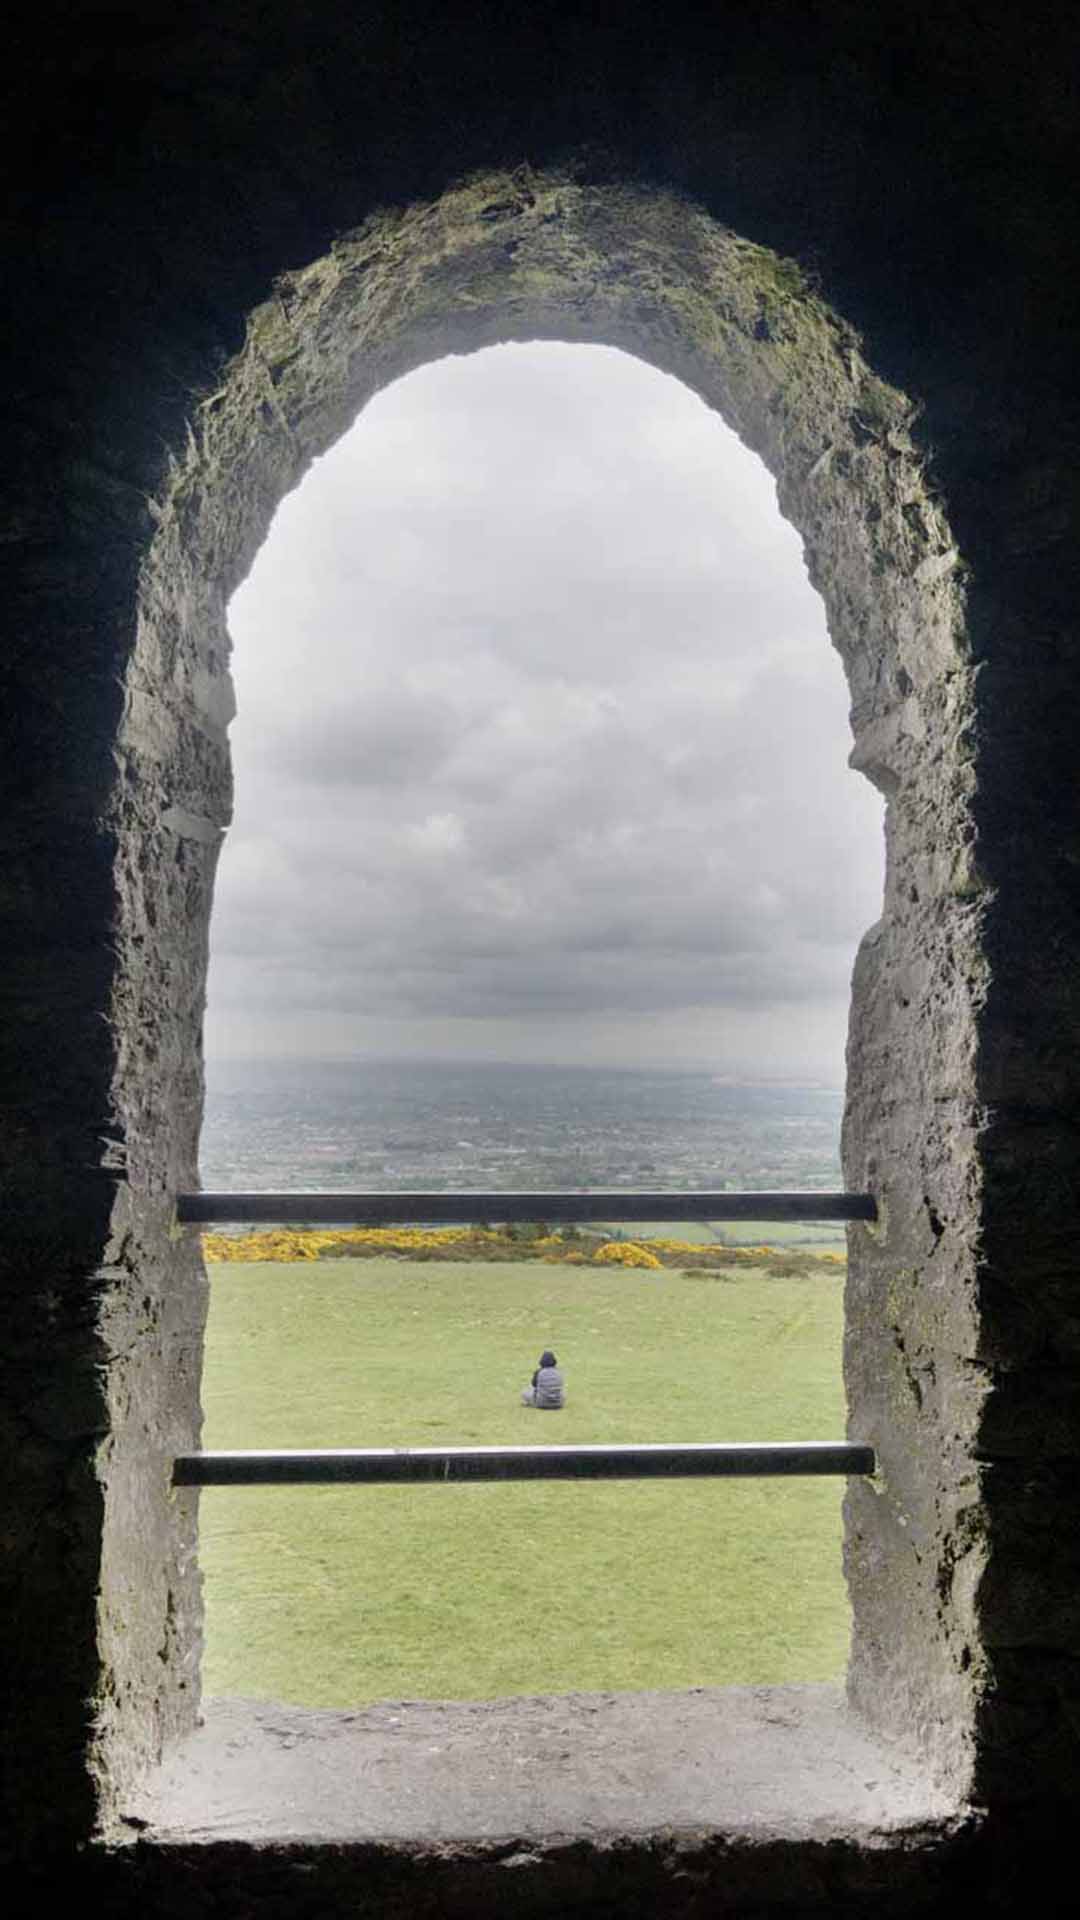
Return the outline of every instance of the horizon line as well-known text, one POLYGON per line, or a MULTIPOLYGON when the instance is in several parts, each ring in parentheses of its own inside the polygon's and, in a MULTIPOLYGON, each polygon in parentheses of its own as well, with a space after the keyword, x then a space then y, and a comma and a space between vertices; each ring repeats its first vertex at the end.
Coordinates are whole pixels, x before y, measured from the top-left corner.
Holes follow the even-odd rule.
POLYGON ((844 1093, 845 1085, 823 1074, 796 1068, 758 1074, 728 1066, 707 1064, 693 1066, 685 1062, 661 1063, 657 1062, 541 1061, 485 1056, 386 1054, 346 1051, 338 1053, 274 1053, 264 1051, 209 1055, 203 1061, 208 1072, 213 1066, 265 1064, 445 1067, 530 1069, 539 1072, 649 1072, 693 1075, 738 1085, 768 1085, 797 1086, 844 1093))

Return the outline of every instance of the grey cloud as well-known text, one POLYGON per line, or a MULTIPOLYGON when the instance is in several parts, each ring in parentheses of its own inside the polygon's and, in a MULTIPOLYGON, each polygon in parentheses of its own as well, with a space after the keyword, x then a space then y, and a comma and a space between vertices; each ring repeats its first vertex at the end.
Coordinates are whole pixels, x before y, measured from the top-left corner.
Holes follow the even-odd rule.
POLYGON ((268 763, 274 766, 278 776, 304 785, 364 788, 411 785, 431 779, 454 751, 461 730, 451 706, 429 697, 412 696, 398 687, 373 688, 362 700, 331 715, 294 714, 274 728, 263 748, 268 763))
POLYGON ((768 478, 683 388, 623 357, 596 349, 520 348, 428 368, 385 395, 283 510, 274 539, 233 608, 240 713, 235 729, 238 817, 224 856, 213 930, 212 1019, 227 1044, 229 1019, 264 1007, 267 1045, 319 1009, 348 1042, 366 1016, 439 1023, 450 1047, 454 1031, 516 1033, 528 1058, 531 1022, 641 1019, 641 1047, 663 1058, 664 1032, 685 1052, 689 1009, 756 1015, 828 1005, 837 1048, 855 939, 879 911, 880 803, 847 769, 846 692, 792 534, 778 519, 768 478))
POLYGON ((396 970, 355 962, 340 972, 330 964, 315 967, 268 965, 259 976, 264 1006, 286 1020, 313 1007, 329 1006, 348 1014, 403 1017, 416 1016, 528 1019, 554 1011, 579 1017, 630 1013, 649 1017, 695 1009, 759 1011, 763 1008, 813 1006, 843 998, 850 974, 850 953, 837 954, 834 967, 825 949, 796 950, 762 955, 751 973, 729 957, 718 963, 713 954, 665 955, 644 970, 633 955, 593 952, 532 957, 531 962, 515 970, 474 956, 469 966, 460 968, 448 955, 414 964, 396 954, 396 970))

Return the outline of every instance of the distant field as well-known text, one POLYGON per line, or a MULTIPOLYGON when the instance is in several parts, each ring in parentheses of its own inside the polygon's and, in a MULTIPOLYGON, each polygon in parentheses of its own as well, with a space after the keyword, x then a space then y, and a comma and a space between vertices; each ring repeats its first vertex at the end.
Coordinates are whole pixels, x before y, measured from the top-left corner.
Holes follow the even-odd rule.
POLYGON ((684 1222, 674 1223, 652 1222, 617 1228, 625 1237, 644 1238, 675 1236, 690 1241, 738 1246, 768 1245, 788 1250, 846 1254, 846 1232, 843 1223, 799 1221, 740 1221, 719 1222, 684 1222))
MULTIPOLYGON (((202 1495, 201 1541, 208 1602, 207 1689, 327 1705, 406 1697, 469 1698, 548 1691, 831 1679, 846 1657, 848 1615, 840 1568, 840 1481, 209 1490, 202 1495)), ((822 1266, 799 1278, 495 1264, 438 1264, 369 1259, 211 1267, 212 1301, 204 1391, 207 1447, 325 1446, 564 1441, 825 1439, 843 1436, 840 1348, 842 1274, 822 1266), (517 1397, 543 1344, 554 1346, 568 1374, 569 1405, 558 1415, 522 1409, 517 1397)))
POLYGON ((781 1221, 730 1221, 715 1224, 711 1236, 728 1245, 747 1245, 766 1244, 781 1248, 846 1254, 846 1230, 843 1222, 781 1221))

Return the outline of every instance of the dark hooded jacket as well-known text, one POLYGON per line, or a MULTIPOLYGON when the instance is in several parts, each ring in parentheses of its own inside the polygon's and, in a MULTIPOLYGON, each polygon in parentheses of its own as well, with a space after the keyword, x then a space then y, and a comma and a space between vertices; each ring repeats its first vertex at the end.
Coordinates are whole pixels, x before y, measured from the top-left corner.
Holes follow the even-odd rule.
POLYGON ((532 1377, 536 1408, 557 1409, 563 1407, 565 1400, 565 1383, 563 1374, 557 1363, 554 1353, 546 1349, 540 1358, 540 1362, 532 1377))

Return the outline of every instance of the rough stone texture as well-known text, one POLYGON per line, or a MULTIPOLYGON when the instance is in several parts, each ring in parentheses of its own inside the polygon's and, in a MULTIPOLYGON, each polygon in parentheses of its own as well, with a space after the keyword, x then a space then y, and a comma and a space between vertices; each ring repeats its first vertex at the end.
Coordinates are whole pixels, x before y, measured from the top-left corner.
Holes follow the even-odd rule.
POLYGON ((12 156, 2 519, 8 618, 0 706, 4 852, 0 898, 3 1442, 13 1470, 4 1523, 4 1810, 17 1845, 111 1911, 219 1911, 318 1912, 347 1888, 358 1912, 461 1912, 499 1905, 509 1872, 535 1911, 823 1911, 923 1911, 962 1884, 1004 1899, 1006 1857, 1045 1854, 1080 1785, 1078 1299, 1080 827, 1075 773, 1078 579, 1074 18, 970 0, 645 8, 278 4, 125 10, 21 27, 2 77, 8 129, 29 97, 35 137, 12 156), (198 1629, 192 1498, 168 1493, 168 1456, 195 1439, 203 1283, 191 1246, 171 1238, 171 1194, 192 1175, 200 1096, 198 1028, 214 851, 228 812, 225 604, 280 496, 379 384, 432 353, 535 333, 616 342, 687 378, 762 452, 803 539, 851 680, 859 762, 890 798, 887 906, 858 959, 845 1150, 848 1180, 883 1192, 883 1225, 854 1233, 847 1361, 853 1432, 881 1448, 881 1479, 850 1494, 847 1555, 857 1613, 852 1698, 876 1724, 905 1734, 952 1796, 969 1792, 986 1817, 927 1860, 886 1847, 789 1845, 560 1851, 558 1872, 492 1855, 335 1854, 73 1853, 167 1739, 193 1722, 198 1629))
MULTIPOLYGON (((985 1381, 970 1365, 975 1353, 973 1246, 978 1225, 972 1144, 975 1130, 974 1007, 983 990, 982 917, 972 870, 973 683, 963 625, 962 567, 940 505, 931 496, 911 434, 912 404, 870 372, 855 335, 830 312, 796 266, 735 236, 677 196, 526 169, 478 177, 436 202, 376 216, 310 268, 284 277, 251 319, 243 352, 196 414, 190 448, 155 512, 160 529, 147 562, 132 678, 145 693, 162 679, 215 687, 229 653, 223 607, 261 541, 277 501, 381 385, 429 357, 514 337, 597 340, 635 352, 685 380, 724 415, 776 474, 782 507, 798 528, 851 682, 855 761, 889 797, 884 918, 865 944, 856 984, 846 1152, 850 1185, 880 1193, 888 1227, 853 1244, 848 1351, 852 1433, 881 1447, 883 1483, 868 1496, 854 1492, 848 1561, 857 1630, 852 1675, 853 1694, 886 1731, 900 1726, 955 1793, 967 1790, 980 1665, 970 1587, 952 1573, 972 1499, 970 1453, 985 1381), (936 1254, 930 1291, 946 1305, 927 1321, 913 1276, 936 1254), (908 1352, 925 1373, 932 1348, 936 1391, 913 1391, 903 1368, 908 1352), (926 1223, 934 1206, 951 1221, 944 1253, 926 1223)), ((173 952, 192 941, 191 970, 200 968, 203 933, 183 908, 169 934, 173 952)), ((160 794, 188 778, 187 740, 177 735, 175 772, 160 794)), ((143 805, 150 782, 133 777, 127 785, 143 805)))
MULTIPOLYGON (((908 1757, 870 1734, 835 1687, 785 1687, 620 1695, 574 1695, 466 1703, 390 1702, 358 1711, 310 1710, 239 1700, 211 1702, 204 1726, 177 1747, 126 1813, 127 1843, 95 1851, 76 1883, 62 1865, 34 1876, 32 1896, 42 1903, 79 1891, 105 1916, 275 1913, 311 1916, 352 1912, 404 1919, 483 1912, 558 1915, 704 1916, 825 1915, 946 1916, 971 1910, 1009 1916, 1027 1905, 1046 1832, 1011 1823, 993 1848, 990 1830, 970 1809, 957 1814, 908 1757)), ((1044 1912, 1072 1911, 1051 1888, 1044 1912)))
POLYGON ((719 1834, 823 1841, 914 1839, 951 1828, 952 1806, 902 1750, 881 1744, 847 1707, 840 1688, 811 1686, 552 1696, 475 1702, 388 1702, 344 1713, 238 1700, 208 1702, 202 1728, 180 1744, 126 1811, 144 1824, 143 1844, 308 1841, 471 1844, 587 1835, 593 1842, 621 1834, 719 1834))
MULTIPOLYGON (((37 1904, 76 1897, 92 1900, 103 1920, 134 1920, 151 1911, 157 1920, 218 1920, 222 1914, 288 1916, 290 1920, 322 1920, 345 1913, 388 1920, 475 1920, 476 1914, 550 1916, 552 1920, 628 1916, 628 1920, 718 1920, 808 1919, 893 1920, 916 1914, 923 1920, 950 1920, 978 1881, 979 1913, 1015 1915, 1024 1888, 1014 1860, 998 1861, 996 1877, 986 1871, 987 1859, 969 1829, 789 1839, 772 1834, 678 1831, 565 1836, 446 1843, 349 1841, 148 1843, 94 1853, 76 1878, 48 1868, 26 1881, 27 1898, 37 1904)), ((1026 1832, 1015 1836, 1021 1845, 1045 1838, 1026 1832)))

